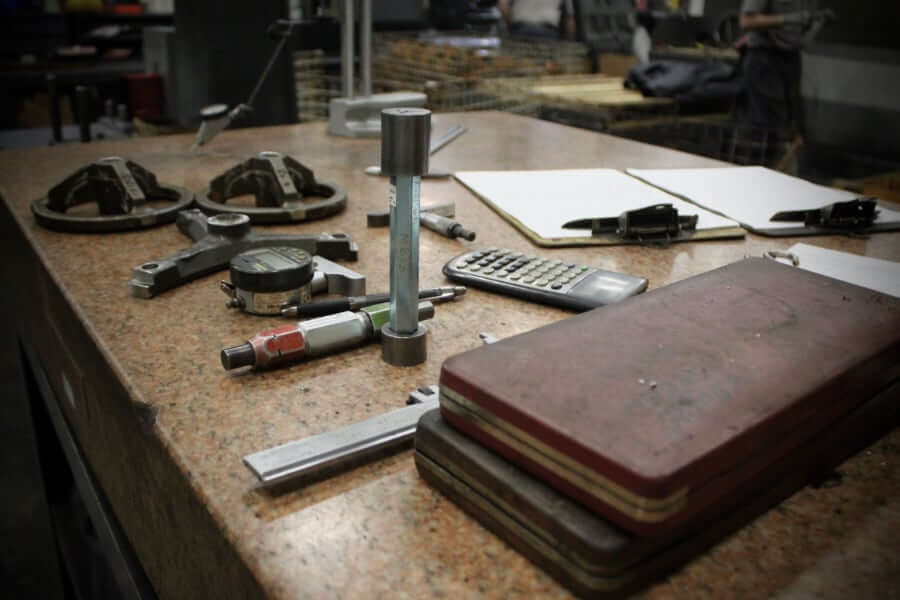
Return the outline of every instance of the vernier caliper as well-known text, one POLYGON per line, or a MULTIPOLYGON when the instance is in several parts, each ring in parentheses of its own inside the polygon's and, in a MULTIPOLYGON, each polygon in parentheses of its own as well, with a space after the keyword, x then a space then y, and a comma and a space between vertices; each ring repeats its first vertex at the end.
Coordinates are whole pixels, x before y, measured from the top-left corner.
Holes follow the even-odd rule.
POLYGON ((413 439, 419 418, 425 413, 438 407, 438 385, 425 386, 410 393, 407 406, 354 424, 244 456, 242 461, 256 475, 263 486, 273 486, 297 478, 356 461, 378 452, 402 446, 413 439))

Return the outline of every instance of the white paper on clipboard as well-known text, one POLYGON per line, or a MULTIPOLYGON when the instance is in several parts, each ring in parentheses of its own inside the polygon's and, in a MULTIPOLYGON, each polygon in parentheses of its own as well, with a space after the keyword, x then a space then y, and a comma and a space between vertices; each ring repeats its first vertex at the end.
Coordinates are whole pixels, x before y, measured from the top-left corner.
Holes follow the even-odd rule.
POLYGON ((659 204, 671 204, 683 215, 698 215, 697 230, 738 227, 736 222, 656 189, 614 169, 577 169, 573 170, 497 171, 467 171, 454 173, 456 178, 475 193, 513 217, 541 238, 579 238, 591 235, 590 229, 564 229, 561 225, 572 220, 602 217, 617 217, 624 212, 659 204))
MULTIPOLYGON (((761 166, 683 169, 627 169, 628 173, 644 181, 719 214, 727 216, 753 230, 772 231, 802 228, 803 223, 770 221, 771 217, 778 212, 812 210, 838 202, 844 202, 859 197, 853 192, 826 187, 762 167, 761 166)), ((879 206, 875 224, 900 222, 900 212, 879 206)))

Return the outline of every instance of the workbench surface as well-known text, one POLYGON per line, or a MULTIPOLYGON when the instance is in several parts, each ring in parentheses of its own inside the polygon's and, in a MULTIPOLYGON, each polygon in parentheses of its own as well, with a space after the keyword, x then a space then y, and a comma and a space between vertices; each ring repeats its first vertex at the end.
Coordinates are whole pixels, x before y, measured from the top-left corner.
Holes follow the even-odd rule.
MULTIPOLYGON (((284 321, 229 311, 217 283, 225 273, 211 275, 148 300, 130 298, 126 284, 135 265, 167 256, 191 243, 172 225, 137 232, 106 235, 59 234, 36 226, 28 204, 76 169, 100 157, 118 154, 156 172, 159 181, 199 191, 228 167, 262 150, 282 151, 314 169, 316 177, 348 188, 348 210, 326 220, 256 231, 347 232, 360 244, 359 262, 344 264, 365 274, 370 293, 388 288, 388 229, 366 229, 366 212, 386 209, 388 180, 365 175, 362 168, 379 162, 380 141, 326 137, 324 123, 225 132, 196 154, 188 153, 192 135, 61 146, 0 154, 0 189, 14 218, 0 217, 5 237, 26 249, 16 280, 3 283, 23 301, 13 324, 39 356, 82 451, 159 597, 432 597, 554 598, 568 596, 564 589, 419 479, 410 450, 277 496, 261 489, 241 459, 245 454, 342 426, 403 406, 412 388, 436 382, 443 359, 479 345, 478 333, 486 330, 501 338, 567 317, 569 313, 471 289, 461 302, 439 305, 429 325, 428 361, 414 368, 393 368, 382 361, 378 344, 268 372, 227 374, 219 363, 219 351, 284 321)), ((648 598, 758 598, 781 594, 797 597, 898 597, 900 581, 900 429, 841 465, 841 483, 803 490, 646 592, 648 598)), ((425 229, 421 233, 421 287, 443 285, 442 264, 468 247, 499 246, 646 276, 652 289, 772 249, 785 249, 799 240, 748 235, 745 240, 677 244, 665 249, 634 247, 538 249, 454 180, 422 182, 423 203, 455 201, 457 219, 479 235, 474 243, 449 240, 425 229)), ((431 158, 434 169, 650 168, 718 166, 722 163, 674 151, 504 113, 435 114, 432 129, 437 134, 460 122, 470 130, 431 158)), ((885 259, 900 260, 900 233, 862 239, 839 236, 804 238, 807 243, 885 259)))

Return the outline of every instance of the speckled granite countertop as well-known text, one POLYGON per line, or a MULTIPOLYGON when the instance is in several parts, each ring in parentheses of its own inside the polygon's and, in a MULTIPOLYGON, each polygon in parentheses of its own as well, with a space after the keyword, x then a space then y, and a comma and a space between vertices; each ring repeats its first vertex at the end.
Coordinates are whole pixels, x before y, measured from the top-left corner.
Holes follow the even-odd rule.
MULTIPOLYGON (((379 141, 326 137, 323 124, 229 131, 197 154, 189 154, 190 135, 63 146, 0 154, 0 189, 29 240, 76 310, 142 415, 156 415, 150 429, 231 546, 267 594, 273 597, 565 597, 565 590, 419 479, 408 451, 278 496, 262 490, 240 460, 245 454, 355 422, 403 405, 409 390, 435 381, 444 358, 479 345, 478 332, 487 330, 502 338, 566 317, 566 312, 472 290, 462 302, 440 306, 429 326, 429 360, 419 367, 393 368, 382 362, 377 344, 271 372, 227 374, 220 366, 219 350, 284 321, 228 312, 217 284, 222 274, 211 275, 147 301, 130 298, 126 286, 133 267, 190 245, 172 225, 139 232, 100 236, 57 233, 36 226, 28 204, 78 167, 105 155, 126 156, 156 173, 160 181, 199 191, 226 168, 260 150, 282 151, 311 167, 319 178, 344 184, 349 194, 348 210, 329 219, 267 231, 348 232, 360 245, 360 261, 347 265, 367 275, 370 292, 388 289, 388 230, 366 228, 366 212, 386 208, 387 180, 363 175, 363 166, 378 163, 379 141)), ((798 597, 887 597, 900 592, 900 434, 897 430, 841 466, 843 481, 839 486, 804 490, 644 593, 646 598, 757 598, 779 594, 798 597)), ((434 169, 628 168, 717 166, 716 161, 499 112, 434 116, 435 133, 462 122, 470 131, 431 158, 434 169)), ((654 288, 773 248, 786 248, 798 240, 747 236, 746 240, 682 244, 660 249, 634 247, 538 249, 455 181, 426 181, 422 187, 423 203, 454 200, 458 219, 479 233, 474 244, 452 241, 424 229, 421 235, 421 286, 442 285, 441 265, 470 246, 502 246, 644 275, 654 288)), ((838 236, 809 238, 805 242, 885 259, 900 260, 900 234, 882 234, 866 240, 838 236)))

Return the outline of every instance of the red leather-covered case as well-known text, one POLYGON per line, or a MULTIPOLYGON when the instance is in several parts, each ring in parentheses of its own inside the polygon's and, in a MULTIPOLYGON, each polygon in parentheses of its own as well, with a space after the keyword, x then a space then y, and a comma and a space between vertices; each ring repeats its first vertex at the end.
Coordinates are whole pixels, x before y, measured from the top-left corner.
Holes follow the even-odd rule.
POLYGON ((671 529, 666 535, 642 537, 621 530, 446 424, 436 410, 423 415, 418 424, 415 442, 415 464, 422 477, 505 541, 582 597, 618 597, 647 585, 676 568, 833 467, 900 423, 900 381, 862 404, 756 476, 745 480, 696 520, 671 529))
POLYGON ((900 300, 765 259, 749 259, 580 315, 447 359, 440 378, 442 416, 451 424, 623 528, 642 535, 661 535, 703 511, 732 489, 759 473, 900 377, 900 300))

